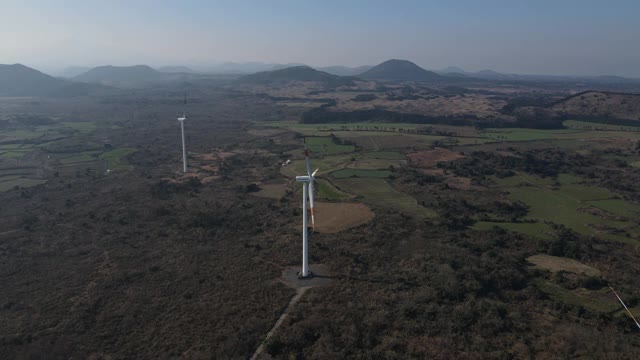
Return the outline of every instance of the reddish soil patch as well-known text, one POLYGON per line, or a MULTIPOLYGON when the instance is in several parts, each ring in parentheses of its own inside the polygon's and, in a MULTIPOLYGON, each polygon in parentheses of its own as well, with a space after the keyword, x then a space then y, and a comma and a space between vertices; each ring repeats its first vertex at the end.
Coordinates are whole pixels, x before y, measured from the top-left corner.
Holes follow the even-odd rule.
POLYGON ((465 157, 458 153, 442 148, 436 148, 432 150, 422 151, 406 154, 411 164, 418 167, 428 168, 432 168, 439 162, 444 162, 456 160, 465 157))
POLYGON ((326 233, 334 233, 367 223, 373 219, 375 215, 366 205, 359 203, 337 203, 315 202, 316 231, 326 233))
POLYGON ((444 170, 442 169, 419 169, 420 172, 426 175, 435 176, 444 176, 446 175, 444 170))
POLYGON ((470 178, 460 177, 449 177, 446 181, 447 185, 451 188, 462 190, 471 190, 482 191, 487 189, 481 186, 473 185, 470 178))
POLYGON ((459 177, 449 177, 446 182, 449 187, 452 188, 463 190, 468 190, 472 187, 471 183, 471 179, 467 178, 459 177))
POLYGON ((216 176, 208 176, 206 177, 201 178, 201 182, 204 184, 212 182, 220 177, 216 176))

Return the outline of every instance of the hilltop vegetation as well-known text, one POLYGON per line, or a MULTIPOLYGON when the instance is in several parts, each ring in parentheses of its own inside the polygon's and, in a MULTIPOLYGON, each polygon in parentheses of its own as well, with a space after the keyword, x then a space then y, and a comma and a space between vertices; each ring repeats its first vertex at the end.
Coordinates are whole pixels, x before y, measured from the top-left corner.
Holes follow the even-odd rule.
POLYGON ((81 82, 98 83, 108 85, 129 85, 144 82, 161 81, 164 77, 162 73, 146 65, 124 66, 108 66, 95 67, 87 72, 74 77, 73 80, 81 82))
POLYGON ((365 79, 384 80, 409 81, 441 81, 447 78, 434 72, 428 71, 409 61, 405 60, 391 59, 375 66, 359 75, 358 76, 365 79))
POLYGON ((351 77, 345 77, 334 75, 321 71, 319 71, 307 66, 295 66, 271 71, 261 72, 245 76, 239 79, 240 82, 245 83, 267 84, 284 83, 293 81, 314 82, 325 84, 327 87, 332 87, 353 85, 355 78, 351 77))

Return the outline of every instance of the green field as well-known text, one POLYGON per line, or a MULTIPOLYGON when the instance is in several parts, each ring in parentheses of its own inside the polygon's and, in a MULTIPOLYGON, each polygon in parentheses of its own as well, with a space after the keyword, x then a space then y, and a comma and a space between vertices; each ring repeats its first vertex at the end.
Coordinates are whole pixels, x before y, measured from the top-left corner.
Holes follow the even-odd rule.
POLYGON ((618 138, 623 138, 633 140, 640 139, 640 132, 634 132, 617 129, 612 129, 612 131, 596 131, 576 129, 557 129, 549 130, 516 128, 492 128, 482 131, 481 136, 499 141, 508 141, 512 142, 527 141, 537 141, 546 140, 550 141, 549 145, 564 147, 563 144, 572 147, 577 147, 587 145, 583 142, 571 143, 570 140, 591 139, 618 138))
POLYGON ((512 199, 521 201, 530 206, 529 213, 526 218, 538 221, 549 221, 567 226, 578 233, 585 235, 594 235, 613 240, 636 244, 637 242, 620 235, 616 235, 594 230, 589 224, 604 225, 619 229, 629 225, 630 223, 607 219, 578 211, 578 208, 589 206, 582 200, 587 200, 595 196, 589 191, 595 188, 598 193, 595 197, 613 196, 603 189, 576 185, 563 186, 560 190, 552 190, 529 186, 509 188, 508 190, 512 199))
MULTIPOLYGON (((511 177, 501 179, 496 177, 492 177, 498 188, 508 191, 511 199, 524 202, 530 207, 529 212, 525 219, 533 220, 542 225, 546 221, 562 224, 583 235, 593 235, 612 240, 628 243, 637 244, 637 241, 620 234, 610 233, 604 230, 597 230, 593 227, 604 227, 610 230, 634 227, 634 222, 593 215, 584 210, 593 207, 626 217, 633 221, 640 212, 640 206, 621 200, 619 194, 613 193, 603 188, 581 184, 585 179, 569 174, 560 174, 557 179, 545 178, 523 173, 518 173, 511 177)), ((537 230, 528 228, 534 225, 501 223, 500 227, 534 236, 537 230)), ((479 223, 474 226, 479 230, 486 230, 492 224, 479 223)), ((628 230, 629 234, 635 235, 634 230, 628 230)))
POLYGON ((582 306, 593 311, 605 313, 610 313, 616 311, 621 307, 613 295, 607 287, 600 290, 590 290, 584 289, 568 290, 558 285, 542 279, 539 279, 534 282, 536 286, 554 300, 568 304, 578 306, 582 306))
POLYGON ((386 207, 427 218, 436 216, 435 211, 420 206, 414 198, 404 193, 395 190, 386 180, 378 178, 348 178, 346 179, 339 179, 334 182, 339 188, 362 197, 364 202, 379 206, 386 207))
POLYGON ((527 141, 551 139, 562 138, 569 134, 584 133, 584 131, 580 131, 568 129, 550 130, 531 129, 519 128, 493 128, 484 130, 481 134, 481 136, 497 140, 506 141, 527 141))
POLYGON ((548 186, 552 185, 556 181, 552 178, 548 177, 541 178, 543 177, 534 176, 523 172, 518 172, 514 175, 509 177, 501 178, 495 176, 491 176, 490 179, 494 181, 499 187, 513 187, 525 185, 537 186, 541 187, 544 186, 548 186))
POLYGON ((0 190, 2 192, 14 189, 17 186, 23 188, 27 188, 46 183, 46 180, 38 179, 33 179, 21 177, 20 178, 16 178, 0 182, 0 190))
POLYGON ((344 145, 336 144, 331 137, 307 137, 305 140, 308 146, 312 153, 320 155, 332 155, 346 153, 352 153, 356 148, 352 145, 344 145))
POLYGON ((118 171, 127 170, 131 169, 131 165, 129 165, 125 158, 127 156, 137 151, 136 149, 128 148, 119 148, 104 153, 99 156, 108 162, 108 168, 112 170, 118 171))
POLYGON ((64 126, 85 133, 91 132, 96 130, 97 126, 96 122, 82 121, 84 122, 63 122, 64 126))
POLYGON ((289 129, 293 131, 302 133, 306 135, 325 135, 329 132, 338 131, 347 131, 354 130, 353 132, 365 131, 370 132, 385 130, 391 131, 392 128, 401 129, 415 129, 428 127, 430 125, 424 124, 400 123, 371 122, 353 123, 336 123, 314 124, 303 124, 293 121, 275 121, 273 122, 259 122, 260 125, 283 128, 289 129))
POLYGON ((386 160, 405 160, 406 156, 402 153, 393 151, 371 151, 370 152, 366 152, 363 156, 367 158, 386 160))
POLYGON ((616 131, 623 131, 640 132, 640 127, 631 126, 613 125, 609 124, 588 122, 584 121, 572 120, 567 120, 563 122, 564 126, 571 129, 593 130, 616 131))
POLYGON ((542 239, 546 239, 553 235, 553 229, 548 225, 542 222, 530 223, 520 223, 498 222, 478 222, 471 227, 476 230, 483 231, 491 230, 495 227, 498 227, 510 231, 519 233, 533 237, 542 239))
POLYGON ((100 152, 94 151, 87 151, 81 153, 75 154, 71 156, 67 156, 59 159, 60 163, 65 164, 69 164, 85 162, 89 162, 97 160, 100 152))
MULTIPOLYGON (((343 167, 350 163, 354 155, 352 154, 348 154, 344 155, 339 155, 327 156, 320 158, 311 158, 311 171, 315 171, 315 169, 319 169, 318 174, 326 174, 343 167)), ((299 160, 294 160, 287 166, 283 166, 281 169, 281 173, 289 177, 293 178, 298 175, 305 175, 307 172, 305 162, 305 160, 301 159, 299 160)))
POLYGON ((391 171, 385 170, 367 170, 353 169, 348 168, 344 169, 338 170, 330 174, 334 177, 339 179, 344 178, 356 177, 369 178, 386 178, 391 175, 391 171))
POLYGON ((590 204, 604 210, 608 211, 612 213, 631 218, 636 219, 640 216, 640 205, 633 204, 621 199, 607 199, 605 200, 596 200, 586 201, 590 204))
POLYGON ((601 272, 597 269, 580 262, 574 259, 563 257, 553 256, 545 254, 538 254, 528 257, 527 261, 537 266, 538 267, 549 271, 555 273, 563 271, 577 274, 581 274, 593 277, 597 277, 601 276, 601 272))
POLYGON ((317 189, 318 189, 316 197, 319 198, 331 200, 344 200, 352 197, 353 196, 338 189, 334 186, 328 181, 323 179, 316 179, 317 189))

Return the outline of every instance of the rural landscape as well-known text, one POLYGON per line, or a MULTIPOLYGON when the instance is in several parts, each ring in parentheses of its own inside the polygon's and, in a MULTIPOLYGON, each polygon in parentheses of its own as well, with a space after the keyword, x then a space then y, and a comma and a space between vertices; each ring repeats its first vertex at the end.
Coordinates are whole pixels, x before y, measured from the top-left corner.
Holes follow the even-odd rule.
POLYGON ((185 66, 103 66, 69 69, 53 76, 23 64, 0 65, 0 359, 546 359, 556 358, 637 359, 640 355, 640 266, 640 78, 617 76, 522 75, 485 70, 428 69, 409 59, 387 59, 375 65, 319 67, 295 63, 229 63, 207 69, 185 66), (308 234, 308 260, 314 277, 301 273, 304 223, 308 234))

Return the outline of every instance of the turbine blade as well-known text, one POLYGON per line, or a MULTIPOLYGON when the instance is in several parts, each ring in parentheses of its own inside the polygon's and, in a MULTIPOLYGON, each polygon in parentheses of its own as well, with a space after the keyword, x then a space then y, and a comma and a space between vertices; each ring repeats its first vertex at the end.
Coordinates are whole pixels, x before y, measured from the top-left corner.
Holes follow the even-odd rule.
POLYGON ((311 170, 309 156, 309 152, 306 141, 306 136, 304 139, 304 148, 305 162, 307 173, 307 175, 311 176, 311 170))
POLYGON ((314 185, 313 178, 311 178, 308 185, 309 187, 309 197, 310 207, 311 221, 313 230, 315 230, 315 226, 314 207, 314 185))
POLYGON ((318 171, 320 169, 316 169, 312 174, 311 176, 314 177, 318 171))

